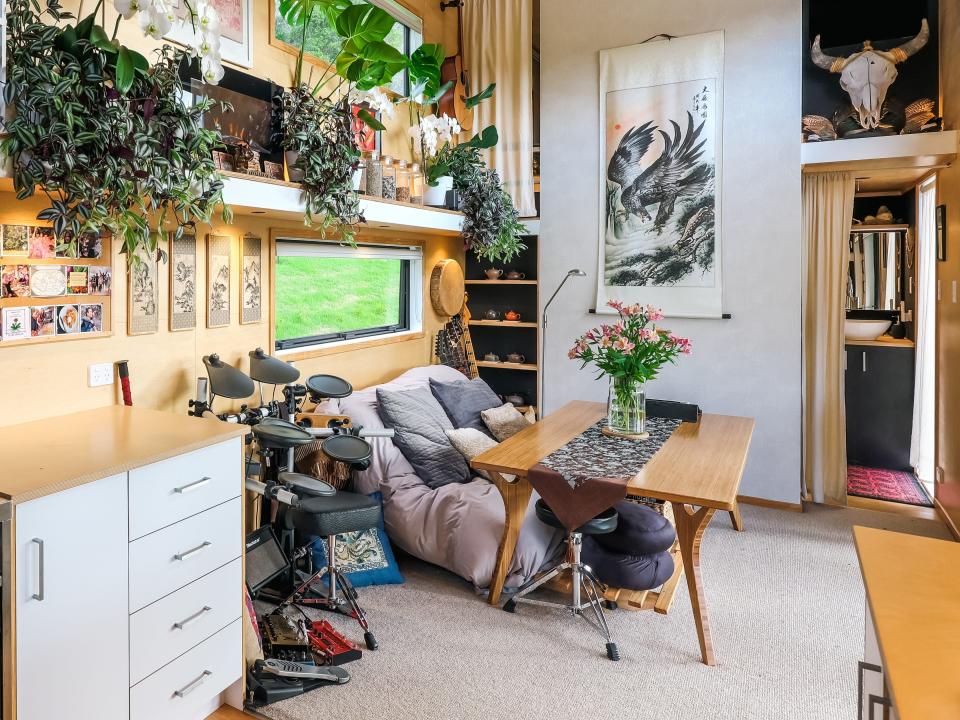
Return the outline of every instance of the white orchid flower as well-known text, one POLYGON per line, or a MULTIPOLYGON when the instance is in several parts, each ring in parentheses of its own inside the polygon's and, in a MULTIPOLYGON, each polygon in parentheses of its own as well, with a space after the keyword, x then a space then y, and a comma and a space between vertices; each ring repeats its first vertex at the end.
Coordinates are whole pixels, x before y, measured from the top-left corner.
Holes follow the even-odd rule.
POLYGON ((156 8, 151 8, 148 10, 140 10, 139 17, 140 26, 145 35, 157 40, 161 40, 165 34, 169 32, 172 26, 172 21, 162 12, 158 12, 156 8))
POLYGON ((114 9, 125 19, 131 19, 137 12, 141 10, 141 4, 140 0, 114 0, 114 9))
POLYGON ((217 84, 223 77, 225 72, 218 54, 211 53, 201 59, 201 74, 204 81, 210 84, 217 84))

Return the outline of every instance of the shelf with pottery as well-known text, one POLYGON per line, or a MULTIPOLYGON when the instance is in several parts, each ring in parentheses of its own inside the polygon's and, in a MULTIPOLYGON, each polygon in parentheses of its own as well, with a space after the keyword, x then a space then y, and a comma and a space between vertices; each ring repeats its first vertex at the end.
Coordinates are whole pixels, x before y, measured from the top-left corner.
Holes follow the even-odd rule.
POLYGON ((538 281, 534 280, 527 280, 519 279, 515 280, 507 279, 499 279, 495 280, 465 280, 465 284, 470 285, 484 285, 488 286, 493 285, 523 285, 534 286, 538 285, 538 281))
POLYGON ((530 363, 519 363, 503 361, 494 361, 478 360, 476 363, 478 367, 482 367, 503 369, 525 371, 532 371, 534 372, 538 370, 538 365, 530 363))
MULTIPOLYGON (((305 212, 305 205, 299 184, 273 179, 224 171, 223 200, 237 215, 260 215, 272 218, 302 220, 305 212)), ((366 227, 402 231, 416 231, 427 234, 455 236, 460 234, 464 215, 459 212, 390 200, 360 197, 360 209, 366 220, 366 227)))
POLYGON ((470 320, 468 325, 490 327, 525 328, 536 328, 537 324, 533 322, 511 321, 489 320, 470 320))
POLYGON ((802 143, 801 148, 801 163, 805 172, 821 172, 831 170, 880 168, 884 169, 907 168, 932 168, 945 166, 956 159, 960 135, 957 130, 899 135, 802 143))

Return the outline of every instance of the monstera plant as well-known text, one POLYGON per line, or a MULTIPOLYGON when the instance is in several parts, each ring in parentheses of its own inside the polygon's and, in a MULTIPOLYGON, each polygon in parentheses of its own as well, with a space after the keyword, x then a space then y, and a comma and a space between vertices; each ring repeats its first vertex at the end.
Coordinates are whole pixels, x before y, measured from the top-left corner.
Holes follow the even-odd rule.
POLYGON ((106 230, 113 234, 132 263, 139 248, 163 255, 157 241, 158 231, 173 225, 176 238, 198 221, 207 221, 221 202, 222 181, 212 162, 212 150, 221 146, 218 132, 203 129, 202 114, 211 107, 208 101, 189 107, 183 102, 183 87, 177 70, 185 54, 166 46, 159 50, 153 65, 142 55, 116 42, 116 25, 111 37, 96 20, 103 0, 87 16, 73 25, 74 17, 62 9, 59 0, 31 0, 8 0, 7 31, 8 63, 4 99, 16 112, 3 125, 7 135, 0 148, 11 161, 17 198, 24 199, 40 190, 50 203, 37 217, 52 224, 62 250, 74 255, 81 234, 106 230))

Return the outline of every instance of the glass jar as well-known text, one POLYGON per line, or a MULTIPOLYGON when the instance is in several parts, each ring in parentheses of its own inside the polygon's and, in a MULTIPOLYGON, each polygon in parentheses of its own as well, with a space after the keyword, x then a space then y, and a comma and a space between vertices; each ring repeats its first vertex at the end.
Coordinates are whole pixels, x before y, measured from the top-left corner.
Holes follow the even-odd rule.
POLYGON ((367 168, 371 158, 371 153, 367 152, 363 152, 359 161, 357 169, 354 173, 354 186, 359 195, 366 194, 367 188, 367 168))
POLYGON ((423 197, 424 177, 421 171, 418 163, 413 163, 410 172, 410 203, 418 205, 423 205, 423 197))
POLYGON ((410 202, 410 192, 411 170, 409 169, 405 160, 400 160, 397 169, 396 194, 396 200, 403 202, 410 202))
POLYGON ((607 427, 615 433, 627 435, 642 435, 645 431, 645 385, 643 381, 632 378, 625 378, 611 377, 609 389, 607 427))
POLYGON ((381 164, 382 180, 382 188, 381 197, 390 200, 396 200, 397 174, 396 167, 391 156, 385 156, 381 164))
POLYGON ((366 181, 365 186, 366 190, 365 195, 372 197, 382 197, 382 166, 378 153, 372 152, 366 163, 365 174, 366 181))

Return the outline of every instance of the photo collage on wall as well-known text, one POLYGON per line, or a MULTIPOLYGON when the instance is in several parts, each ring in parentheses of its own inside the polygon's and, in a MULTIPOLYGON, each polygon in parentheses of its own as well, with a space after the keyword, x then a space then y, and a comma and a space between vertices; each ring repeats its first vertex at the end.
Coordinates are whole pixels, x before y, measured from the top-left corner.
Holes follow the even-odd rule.
POLYGON ((105 304, 108 308, 113 284, 109 253, 105 255, 104 240, 98 234, 88 233, 74 242, 66 242, 58 246, 51 227, 8 224, 0 227, 0 340, 9 341, 104 332, 105 304))

